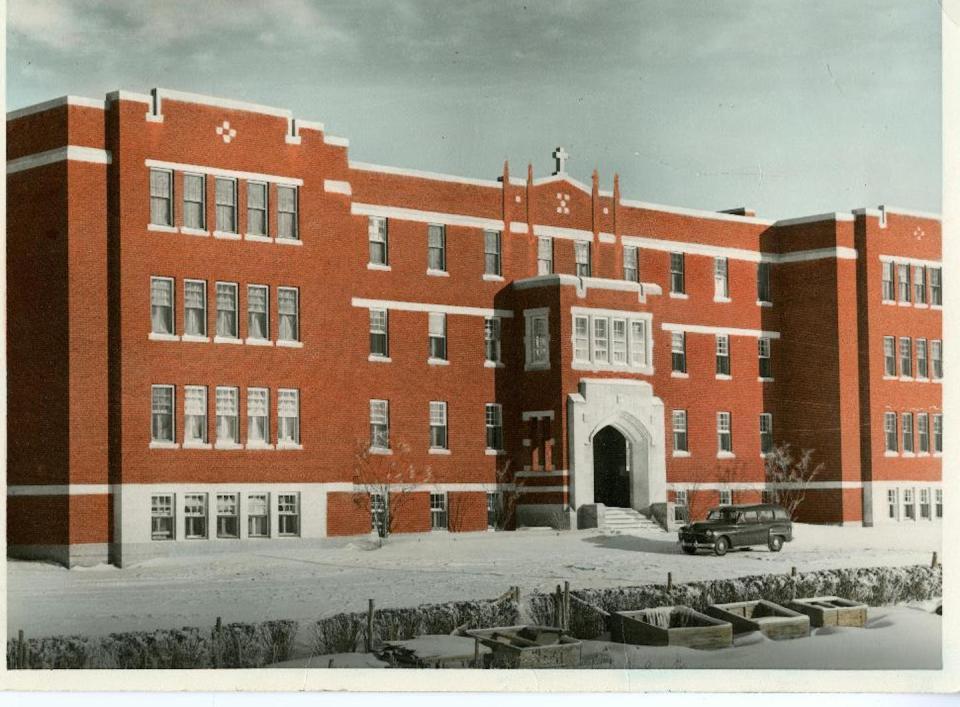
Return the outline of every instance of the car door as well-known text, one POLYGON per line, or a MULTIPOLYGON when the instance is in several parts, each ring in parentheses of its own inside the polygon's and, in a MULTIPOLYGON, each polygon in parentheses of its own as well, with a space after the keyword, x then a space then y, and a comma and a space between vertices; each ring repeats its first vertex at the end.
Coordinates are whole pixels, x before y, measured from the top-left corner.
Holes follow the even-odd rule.
POLYGON ((759 523, 757 510, 746 510, 741 512, 738 527, 738 545, 745 546, 760 544, 766 541, 765 534, 762 527, 759 523))

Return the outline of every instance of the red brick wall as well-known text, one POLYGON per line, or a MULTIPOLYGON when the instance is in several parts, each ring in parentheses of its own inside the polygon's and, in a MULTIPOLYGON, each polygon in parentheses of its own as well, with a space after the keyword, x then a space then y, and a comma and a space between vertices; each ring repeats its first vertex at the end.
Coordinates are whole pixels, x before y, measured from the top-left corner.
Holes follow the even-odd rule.
POLYGON ((332 492, 327 494, 327 535, 332 536, 343 536, 367 534, 371 531, 371 517, 368 501, 365 497, 349 492, 332 492))
POLYGON ((487 529, 487 501, 485 492, 476 493, 472 492, 449 492, 448 497, 449 519, 449 530, 456 532, 477 531, 487 529))

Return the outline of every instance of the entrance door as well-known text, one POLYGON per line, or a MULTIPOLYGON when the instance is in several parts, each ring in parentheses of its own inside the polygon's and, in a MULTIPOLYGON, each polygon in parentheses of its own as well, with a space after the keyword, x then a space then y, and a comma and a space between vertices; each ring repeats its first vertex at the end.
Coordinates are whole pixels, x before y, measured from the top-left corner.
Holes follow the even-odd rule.
POLYGON ((593 444, 594 474, 594 501, 610 507, 630 508, 630 476, 627 461, 628 446, 625 437, 615 428, 608 426, 599 431, 594 437, 593 444))

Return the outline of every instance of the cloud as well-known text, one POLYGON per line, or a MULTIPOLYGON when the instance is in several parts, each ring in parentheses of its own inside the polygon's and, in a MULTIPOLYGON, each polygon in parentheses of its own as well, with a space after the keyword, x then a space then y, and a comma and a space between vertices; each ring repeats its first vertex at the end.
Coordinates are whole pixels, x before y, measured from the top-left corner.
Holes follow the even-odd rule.
POLYGON ((88 19, 77 13, 78 4, 60 0, 11 0, 8 5, 8 29, 36 43, 59 49, 74 49, 80 46, 88 32, 88 19))

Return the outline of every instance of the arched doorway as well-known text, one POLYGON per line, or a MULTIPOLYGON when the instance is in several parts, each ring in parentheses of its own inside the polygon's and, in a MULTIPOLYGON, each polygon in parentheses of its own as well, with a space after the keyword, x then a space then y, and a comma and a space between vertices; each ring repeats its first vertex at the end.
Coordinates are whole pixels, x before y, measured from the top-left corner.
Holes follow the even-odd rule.
POLYGON ((594 488, 594 502, 603 504, 609 507, 624 508, 631 508, 630 487, 630 458, 628 442, 622 433, 612 426, 606 426, 595 434, 593 438, 594 488))

